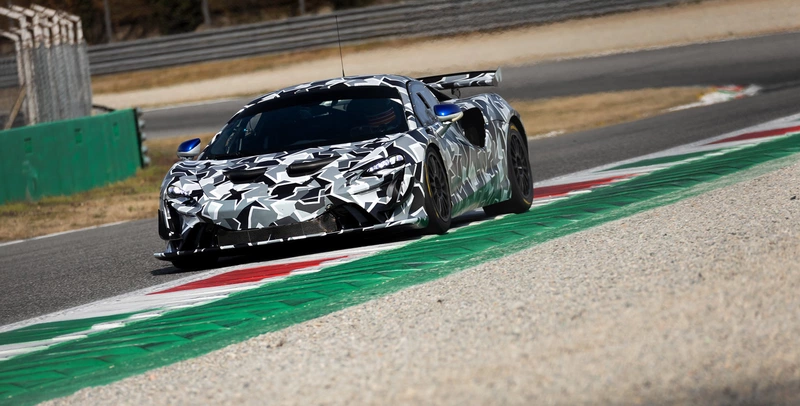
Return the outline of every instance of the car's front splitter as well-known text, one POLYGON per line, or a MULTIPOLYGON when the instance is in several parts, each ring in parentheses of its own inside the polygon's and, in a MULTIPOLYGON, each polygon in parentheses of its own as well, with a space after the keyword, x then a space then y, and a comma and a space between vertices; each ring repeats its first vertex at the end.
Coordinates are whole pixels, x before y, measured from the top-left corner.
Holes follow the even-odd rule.
POLYGON ((154 254, 155 258, 167 261, 179 257, 184 257, 198 255, 213 255, 225 251, 231 251, 285 242, 302 240, 312 238, 346 234, 354 232, 365 232, 381 230, 392 227, 409 226, 413 228, 419 228, 424 227, 427 223, 427 218, 411 218, 408 219, 384 223, 366 227, 345 229, 332 232, 323 232, 305 235, 295 236, 284 238, 271 238, 266 240, 237 244, 218 246, 193 250, 175 251, 166 251, 154 254))

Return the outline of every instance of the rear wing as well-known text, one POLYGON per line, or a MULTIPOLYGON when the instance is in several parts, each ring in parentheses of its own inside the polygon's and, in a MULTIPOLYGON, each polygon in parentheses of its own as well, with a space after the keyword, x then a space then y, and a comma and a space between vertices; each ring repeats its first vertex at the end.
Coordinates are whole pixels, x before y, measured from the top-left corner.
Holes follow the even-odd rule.
POLYGON ((454 89, 469 87, 496 86, 499 85, 502 79, 500 68, 494 71, 479 71, 455 73, 419 78, 418 80, 437 90, 454 89))

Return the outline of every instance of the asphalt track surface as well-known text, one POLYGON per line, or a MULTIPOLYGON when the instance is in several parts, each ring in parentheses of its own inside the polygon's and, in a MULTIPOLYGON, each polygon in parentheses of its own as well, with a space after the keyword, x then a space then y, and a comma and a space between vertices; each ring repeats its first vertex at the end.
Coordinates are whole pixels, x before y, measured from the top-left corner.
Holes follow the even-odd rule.
MULTIPOLYGON (((576 59, 503 69, 503 82, 500 88, 492 90, 509 99, 545 98, 608 91, 675 86, 704 85, 761 84, 767 91, 800 85, 800 32, 670 48, 592 58, 576 59)), ((240 98, 230 100, 145 111, 148 137, 188 136, 218 131, 227 120, 252 98, 240 98)))
MULTIPOLYGON (((511 69, 506 74, 506 90, 509 82, 528 87, 534 96, 542 96, 534 92, 535 85, 516 82, 527 71, 532 78, 544 66, 566 83, 570 71, 584 86, 575 93, 585 92, 594 77, 598 83, 593 89, 614 90, 614 83, 627 83, 625 75, 640 82, 640 88, 667 85, 750 83, 764 85, 768 91, 760 96, 707 107, 681 111, 626 124, 531 141, 530 148, 535 180, 542 180, 616 161, 634 157, 699 140, 796 113, 800 100, 795 84, 800 78, 800 34, 776 36, 570 61, 511 69), (670 59, 678 66, 664 68, 664 72, 680 69, 697 74, 697 82, 672 83, 669 75, 659 76, 660 66, 670 59), (768 63, 746 56, 751 47, 754 51, 766 46, 770 50, 759 53, 768 63), (721 48, 716 63, 706 58, 717 46, 721 48), (723 81, 709 81, 716 68, 723 81), (732 70, 740 80, 729 80, 732 70), (730 65, 721 64, 727 53, 730 65), (613 79, 602 72, 613 72, 613 79)), ((187 275, 152 257, 151 253, 164 249, 153 219, 94 229, 0 247, 0 326, 172 280, 187 275)), ((265 252, 259 259, 274 258, 361 244, 365 241, 338 239, 318 239, 310 242, 281 247, 280 253, 265 252)), ((246 257, 232 259, 227 263, 252 260, 246 257)), ((385 236, 370 242, 385 242, 385 236)))

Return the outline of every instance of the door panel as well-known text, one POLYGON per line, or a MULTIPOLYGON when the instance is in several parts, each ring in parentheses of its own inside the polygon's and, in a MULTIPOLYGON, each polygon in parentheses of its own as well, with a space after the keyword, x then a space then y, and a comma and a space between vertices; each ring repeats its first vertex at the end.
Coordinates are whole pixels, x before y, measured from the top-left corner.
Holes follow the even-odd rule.
MULTIPOLYGON (((459 122, 453 125, 441 136, 437 138, 441 153, 450 177, 450 187, 453 198, 454 215, 487 204, 476 192, 482 189, 492 180, 491 171, 486 167, 491 161, 487 148, 477 145, 466 137, 463 125, 459 122)), ((408 87, 413 107, 420 123, 433 135, 442 128, 433 111, 433 107, 440 102, 429 89, 421 83, 413 83, 408 87)), ((472 131, 481 133, 485 138, 487 133, 486 121, 479 109, 473 108, 470 114, 478 116, 471 117, 472 131)))

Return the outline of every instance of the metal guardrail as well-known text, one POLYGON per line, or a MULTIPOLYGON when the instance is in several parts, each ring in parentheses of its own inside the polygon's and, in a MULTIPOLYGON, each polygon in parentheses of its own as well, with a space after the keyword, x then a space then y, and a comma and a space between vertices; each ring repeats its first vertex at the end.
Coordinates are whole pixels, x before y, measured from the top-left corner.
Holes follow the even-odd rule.
MULTIPOLYGON (((443 0, 438 2, 416 1, 398 4, 369 7, 338 13, 342 44, 352 44, 381 38, 435 36, 531 25, 681 3, 681 0, 443 0)), ((335 45, 337 41, 336 27, 333 15, 297 17, 279 21, 245 25, 227 28, 118 43, 93 46, 88 50, 92 75, 99 75, 282 52, 305 50, 335 45)))

